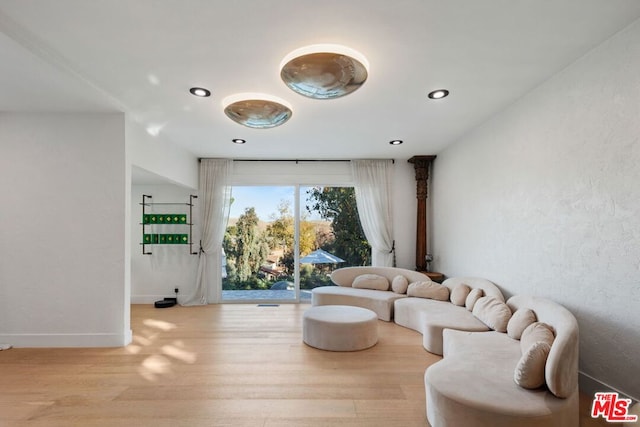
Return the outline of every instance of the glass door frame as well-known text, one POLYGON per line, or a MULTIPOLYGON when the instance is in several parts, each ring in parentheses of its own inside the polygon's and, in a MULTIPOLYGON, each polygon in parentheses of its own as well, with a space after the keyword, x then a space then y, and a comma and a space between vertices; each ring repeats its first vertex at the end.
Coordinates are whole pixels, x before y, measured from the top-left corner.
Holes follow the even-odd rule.
MULTIPOLYGON (((243 184, 233 185, 233 187, 292 187, 294 200, 293 206, 294 228, 294 234, 293 238, 294 246, 294 298, 237 298, 225 299, 222 280, 220 282, 220 303, 229 304, 237 304, 241 303, 248 304, 270 304, 297 303, 301 303, 300 294, 300 269, 299 262, 300 256, 299 251, 300 213, 300 190, 301 184, 271 184, 259 185, 243 184)), ((249 290, 239 290, 233 292, 252 292, 249 290)))

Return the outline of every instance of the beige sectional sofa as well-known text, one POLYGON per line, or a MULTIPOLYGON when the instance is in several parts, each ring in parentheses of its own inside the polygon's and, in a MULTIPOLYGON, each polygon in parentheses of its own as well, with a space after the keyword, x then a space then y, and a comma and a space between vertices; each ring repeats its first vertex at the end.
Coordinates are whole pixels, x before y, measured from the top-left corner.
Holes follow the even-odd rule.
POLYGON ((505 304, 503 295, 496 285, 486 279, 469 277, 451 278, 442 283, 451 299, 411 296, 389 290, 365 289, 350 287, 359 276, 371 274, 382 276, 390 283, 399 275, 405 276, 409 282, 422 282, 427 288, 439 286, 422 273, 399 268, 352 267, 335 270, 331 278, 338 286, 317 288, 312 291, 312 305, 353 305, 374 310, 382 321, 393 320, 399 325, 416 330, 423 335, 423 346, 427 351, 444 356, 442 360, 430 366, 425 373, 427 417, 432 427, 578 426, 578 326, 575 317, 565 308, 550 300, 528 296, 513 296, 505 304), (540 328, 551 335, 548 343, 538 342, 540 328), (460 288, 465 288, 466 298, 460 298, 460 288))
POLYGON ((578 326, 575 317, 563 307, 547 299, 525 296, 513 296, 506 303, 513 312, 522 309, 532 309, 538 321, 551 325, 556 332, 544 369, 545 386, 537 389, 525 389, 514 382, 514 372, 522 356, 520 341, 500 332, 468 332, 449 329, 444 331, 444 358, 427 369, 425 375, 428 420, 433 427, 465 426, 474 427, 531 427, 535 426, 568 427, 579 425, 578 404, 578 326))
POLYGON ((430 281, 429 277, 422 273, 406 269, 390 267, 347 267, 335 270, 331 275, 331 280, 338 286, 329 286, 314 288, 312 292, 312 306, 327 305, 350 305, 369 309, 375 312, 380 320, 389 321, 393 320, 394 301, 407 297, 406 293, 397 293, 391 290, 382 290, 358 288, 351 287, 354 281, 359 276, 370 274, 378 275, 386 278, 390 284, 396 276, 401 275, 407 278, 408 282, 430 281))
MULTIPOLYGON (((394 309, 394 322, 400 325, 420 332, 423 337, 423 346, 427 351, 439 355, 443 355, 443 329, 451 329, 478 332, 490 331, 489 327, 473 315, 471 311, 465 306, 454 305, 450 300, 442 301, 425 298, 406 298, 395 302, 394 309)), ((503 294, 493 283, 486 279, 469 277, 460 277, 446 279, 442 285, 448 288, 450 292, 458 285, 465 284, 472 289, 482 289, 481 296, 492 296, 504 302, 503 294)))

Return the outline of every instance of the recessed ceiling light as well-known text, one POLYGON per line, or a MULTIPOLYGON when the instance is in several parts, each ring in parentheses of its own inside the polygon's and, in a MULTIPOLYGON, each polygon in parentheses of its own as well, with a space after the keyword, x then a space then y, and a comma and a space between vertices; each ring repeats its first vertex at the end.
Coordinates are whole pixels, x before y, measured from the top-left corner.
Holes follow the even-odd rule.
POLYGON ((431 99, 441 99, 449 95, 449 91, 445 89, 440 89, 432 91, 427 96, 431 99))
POLYGON ((401 145, 403 142, 403 140, 400 140, 396 139, 398 140, 393 140, 389 141, 389 144, 392 145, 401 145))
POLYGON ((193 87, 188 91, 193 95, 199 97, 208 97, 212 94, 211 93, 210 91, 204 88, 198 87, 193 87))
POLYGON ((232 142, 236 144, 245 144, 247 140, 239 138, 235 138, 231 140, 233 141, 232 142))

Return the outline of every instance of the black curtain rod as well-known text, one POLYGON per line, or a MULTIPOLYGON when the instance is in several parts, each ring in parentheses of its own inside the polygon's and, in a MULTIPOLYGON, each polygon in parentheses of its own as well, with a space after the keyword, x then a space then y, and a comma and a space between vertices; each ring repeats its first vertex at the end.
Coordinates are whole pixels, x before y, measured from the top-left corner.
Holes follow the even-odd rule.
MULTIPOLYGON (((297 164, 301 162, 351 162, 351 159, 232 159, 236 162, 294 162, 297 164)), ((392 163, 396 163, 394 159, 380 159, 383 160, 392 160, 392 163)), ((208 158, 199 158, 198 160, 199 162, 204 159, 210 159, 208 158)))

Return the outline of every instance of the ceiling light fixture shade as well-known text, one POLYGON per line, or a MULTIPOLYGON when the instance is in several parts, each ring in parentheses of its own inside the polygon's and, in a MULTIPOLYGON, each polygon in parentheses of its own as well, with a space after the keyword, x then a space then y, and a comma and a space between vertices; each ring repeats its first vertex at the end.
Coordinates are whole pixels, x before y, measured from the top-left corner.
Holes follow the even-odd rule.
POLYGON ((294 51, 287 55, 281 64, 281 78, 290 89, 304 96, 315 99, 334 99, 351 93, 361 87, 368 77, 369 64, 362 54, 352 49, 339 45, 312 45, 294 51))
POLYGON ((258 129, 263 129, 276 127, 285 123, 292 115, 291 107, 284 101, 270 95, 258 94, 239 94, 228 97, 223 100, 224 110, 225 114, 232 120, 247 127, 258 129))

